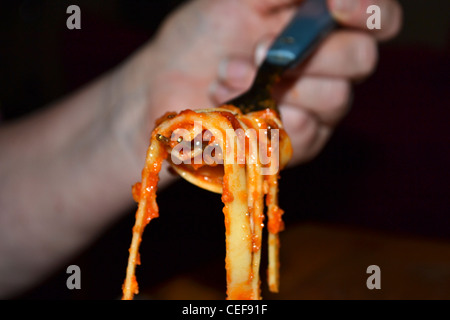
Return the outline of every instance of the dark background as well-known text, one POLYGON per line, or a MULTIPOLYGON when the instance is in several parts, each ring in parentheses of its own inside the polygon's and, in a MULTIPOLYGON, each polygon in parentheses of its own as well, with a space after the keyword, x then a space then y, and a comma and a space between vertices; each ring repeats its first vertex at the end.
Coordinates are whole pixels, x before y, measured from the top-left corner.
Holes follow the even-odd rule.
MULTIPOLYGON (((446 1, 407 0, 401 2, 405 12, 404 28, 398 38, 380 46, 380 62, 375 74, 363 83, 356 85, 353 109, 337 130, 323 152, 313 162, 282 172, 280 203, 285 211, 285 224, 313 221, 349 226, 392 234, 450 241, 449 175, 450 153, 449 109, 450 105, 449 22, 450 3, 446 1)), ((2 1, 0 12, 0 113, 4 122, 28 114, 63 96, 117 64, 150 38, 166 14, 184 1, 177 0, 45 1, 2 1), (81 30, 67 30, 66 25, 66 7, 75 3, 81 7, 81 30)), ((177 273, 192 269, 224 255, 224 233, 221 198, 180 181, 158 197, 162 215, 148 227, 141 249, 143 265, 153 265, 151 273, 138 273, 141 288, 156 286, 177 273), (190 215, 179 206, 196 206, 190 215)), ((94 244, 71 262, 82 267, 83 290, 67 290, 65 267, 57 271, 40 285, 17 298, 24 299, 115 299, 119 297, 122 282, 124 278, 135 208, 131 208, 122 220, 100 236, 94 244)), ((203 276, 225 287, 225 271, 223 267, 203 276)))

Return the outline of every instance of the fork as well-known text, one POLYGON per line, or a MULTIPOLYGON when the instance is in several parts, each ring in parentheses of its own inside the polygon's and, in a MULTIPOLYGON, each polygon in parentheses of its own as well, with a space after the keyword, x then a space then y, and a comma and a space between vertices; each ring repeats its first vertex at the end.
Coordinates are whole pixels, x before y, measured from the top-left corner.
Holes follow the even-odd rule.
POLYGON ((278 112, 278 106, 272 95, 273 87, 280 79, 285 71, 296 67, 306 60, 319 44, 336 26, 336 24, 329 11, 327 5, 326 0, 304 0, 301 4, 290 22, 274 41, 267 53, 264 60, 258 69, 257 73, 250 89, 239 96, 225 103, 225 105, 232 105, 240 109, 244 114, 269 108, 278 112))

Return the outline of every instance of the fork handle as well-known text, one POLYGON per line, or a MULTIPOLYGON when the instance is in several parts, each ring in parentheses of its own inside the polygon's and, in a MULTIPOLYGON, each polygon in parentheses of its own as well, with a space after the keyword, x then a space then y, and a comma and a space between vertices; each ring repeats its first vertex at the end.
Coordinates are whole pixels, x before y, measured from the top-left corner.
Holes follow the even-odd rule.
POLYGON ((277 38, 269 49, 263 64, 269 64, 280 69, 285 70, 297 66, 307 58, 320 42, 331 30, 335 28, 336 24, 328 9, 326 0, 304 0, 299 7, 295 15, 291 21, 277 38))
POLYGON ((238 107, 243 113, 247 113, 270 108, 278 111, 278 107, 272 96, 272 88, 274 84, 280 80, 280 77, 286 69, 292 68, 303 62, 329 32, 335 28, 336 24, 328 10, 326 0, 304 0, 298 9, 291 21, 276 39, 269 49, 265 58, 262 64, 258 69, 255 79, 250 89, 243 94, 225 103, 238 107))

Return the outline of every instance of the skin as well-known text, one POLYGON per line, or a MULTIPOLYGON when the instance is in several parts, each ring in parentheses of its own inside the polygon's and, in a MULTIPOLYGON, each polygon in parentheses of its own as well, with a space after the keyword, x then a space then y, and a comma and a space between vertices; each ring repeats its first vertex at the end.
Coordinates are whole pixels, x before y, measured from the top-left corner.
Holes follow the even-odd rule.
MULTIPOLYGON (((131 185, 139 180, 151 131, 155 120, 167 111, 216 106, 244 91, 250 86, 262 53, 294 13, 296 2, 287 0, 197 0, 185 4, 166 19, 155 38, 114 69, 67 97, 54 103, 41 112, 0 127, 0 247, 0 298, 11 297, 34 284, 96 238, 104 228, 115 222, 125 210, 132 205, 131 185)), ((323 147, 335 127, 348 111, 352 82, 367 77, 377 64, 377 42, 389 39, 396 35, 401 25, 401 8, 395 0, 351 0, 347 2, 329 0, 329 6, 337 20, 346 28, 335 32, 325 41, 304 66, 287 74, 275 90, 286 129, 292 140, 294 151, 292 166, 312 159, 323 147), (370 31, 366 29, 366 8, 372 4, 380 5, 382 15, 382 30, 370 31)), ((160 183, 162 187, 173 179, 163 170, 160 183)))

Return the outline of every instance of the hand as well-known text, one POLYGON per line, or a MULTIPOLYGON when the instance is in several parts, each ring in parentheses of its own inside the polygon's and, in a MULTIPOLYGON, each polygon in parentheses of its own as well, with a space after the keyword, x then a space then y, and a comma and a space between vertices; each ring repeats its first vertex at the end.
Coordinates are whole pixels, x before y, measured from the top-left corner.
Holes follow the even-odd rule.
MULTIPOLYGON (((275 94, 280 106, 281 116, 294 148, 293 164, 306 161, 312 158, 321 150, 331 134, 334 128, 347 112, 351 102, 351 83, 356 80, 360 80, 368 76, 374 69, 377 62, 377 41, 390 39, 397 34, 401 26, 402 14, 399 4, 393 0, 362 0, 335 1, 329 0, 328 4, 336 20, 342 25, 348 28, 335 32, 328 37, 305 65, 287 74, 277 88, 275 94), (366 28, 366 20, 369 16, 366 12, 367 7, 372 4, 379 5, 382 13, 382 29, 371 31, 366 28)), ((245 90, 251 83, 255 70, 252 61, 241 57, 229 59, 222 67, 218 84, 214 86, 213 98, 217 101, 226 101, 231 97, 245 90)), ((261 61, 273 38, 269 36, 259 42, 256 52, 256 61, 261 61)), ((263 1, 269 5, 270 1, 263 1)), ((290 6, 283 10, 290 10, 290 6)))
POLYGON ((281 105, 282 118, 293 143, 294 149, 293 164, 313 158, 321 150, 331 134, 334 128, 349 110, 351 102, 351 85, 354 80, 359 81, 368 76, 375 68, 377 61, 377 41, 387 40, 396 35, 401 27, 402 15, 401 8, 396 0, 358 0, 336 1, 328 0, 329 6, 337 21, 348 28, 334 32, 321 46, 305 66, 294 71, 289 76, 278 88, 277 95, 281 105), (381 8, 382 28, 374 31, 368 30, 366 26, 366 20, 369 16, 366 11, 371 4, 377 5, 381 8))
MULTIPOLYGON (((146 95, 141 105, 148 114, 144 116, 137 112, 145 129, 133 126, 141 136, 140 153, 148 146, 148 136, 154 120, 166 111, 176 111, 188 108, 193 109, 216 106, 243 92, 249 87, 256 72, 256 60, 294 14, 299 1, 289 0, 196 0, 183 5, 167 19, 153 41, 143 49, 126 69, 135 72, 124 76, 130 96, 136 97, 136 92, 146 95)), ((329 0, 329 6, 337 21, 349 28, 336 31, 328 37, 305 65, 287 75, 275 90, 285 127, 292 140, 294 150, 293 165, 310 159, 322 149, 336 125, 348 111, 351 94, 351 82, 368 76, 373 70, 377 61, 376 41, 389 39, 397 33, 401 24, 401 9, 396 0, 329 0), (380 5, 382 15, 382 30, 371 31, 366 28, 367 7, 372 4, 380 5)))
MULTIPOLYGON (((67 257, 93 239, 131 203, 130 186, 138 180, 154 121, 166 111, 215 106, 246 90, 255 74, 255 54, 283 28, 295 11, 295 0, 194 0, 183 6, 168 18, 155 38, 116 69, 37 114, 0 128, 0 173, 2 177, 0 187, 0 254, 3 259, 0 265, 0 295, 13 294, 25 288, 47 274, 55 266, 67 261, 67 257), (27 194, 27 201, 21 201, 22 194, 27 194)), ((286 128, 293 142, 295 163, 311 158, 321 149, 334 127, 346 112, 350 93, 350 81, 367 76, 373 70, 376 60, 375 40, 388 39, 397 33, 401 20, 401 10, 395 0, 354 0, 346 1, 328 0, 338 21, 351 28, 333 34, 323 44, 304 67, 289 74, 276 90, 286 128), (372 3, 380 6, 382 11, 382 30, 375 32, 365 30, 365 9, 372 3), (354 10, 337 10, 336 3, 356 3, 354 10)))

